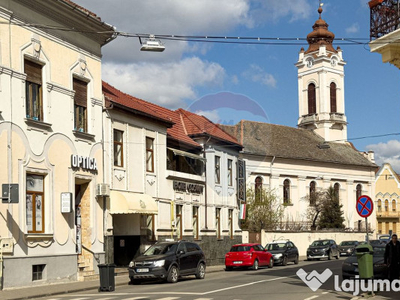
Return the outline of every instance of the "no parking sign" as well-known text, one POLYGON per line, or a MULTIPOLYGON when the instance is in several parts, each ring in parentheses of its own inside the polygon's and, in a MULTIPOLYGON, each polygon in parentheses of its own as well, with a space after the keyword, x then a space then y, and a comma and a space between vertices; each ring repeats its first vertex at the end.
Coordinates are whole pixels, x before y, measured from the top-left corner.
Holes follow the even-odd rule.
POLYGON ((356 209, 359 215, 366 218, 370 216, 372 214, 373 210, 373 204, 372 200, 369 196, 363 195, 357 199, 356 209))

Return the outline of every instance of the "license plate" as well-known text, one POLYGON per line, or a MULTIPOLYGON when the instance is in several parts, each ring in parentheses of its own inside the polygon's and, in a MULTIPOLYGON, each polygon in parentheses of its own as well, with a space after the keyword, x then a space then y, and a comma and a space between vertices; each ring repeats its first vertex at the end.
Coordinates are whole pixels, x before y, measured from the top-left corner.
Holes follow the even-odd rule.
POLYGON ((235 261, 232 263, 237 264, 242 264, 242 261, 235 261))
POLYGON ((346 255, 346 253, 344 252, 340 253, 343 255, 346 255))
POLYGON ((137 267, 136 272, 140 273, 145 272, 149 272, 149 269, 147 268, 138 268, 137 267))

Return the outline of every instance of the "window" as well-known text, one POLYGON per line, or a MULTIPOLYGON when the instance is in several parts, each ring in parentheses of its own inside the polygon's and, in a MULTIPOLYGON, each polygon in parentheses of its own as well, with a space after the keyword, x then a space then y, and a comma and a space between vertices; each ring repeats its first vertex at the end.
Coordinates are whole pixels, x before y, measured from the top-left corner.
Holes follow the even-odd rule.
POLYGON ((155 234, 154 236, 155 231, 154 224, 154 215, 141 214, 141 235, 145 235, 149 241, 154 241, 155 239, 155 234))
POLYGON ((199 228, 198 223, 198 215, 199 207, 195 206, 193 206, 192 211, 192 219, 193 231, 193 235, 194 239, 198 239, 199 228))
POLYGON ((176 219, 175 217, 176 223, 176 231, 177 237, 178 239, 182 239, 182 205, 176 205, 176 219))
POLYGON ((395 213, 396 209, 396 201, 394 200, 392 200, 392 211, 394 211, 395 213))
POLYGON ((290 204, 290 181, 289 179, 285 179, 284 181, 283 190, 283 200, 284 204, 290 204))
POLYGON ((228 170, 228 185, 231 186, 233 185, 233 176, 232 161, 231 159, 228 159, 228 166, 227 164, 228 170))
POLYGON ((149 172, 154 172, 154 139, 147 137, 146 138, 146 171, 149 172))
POLYGON ((258 176, 257 178, 256 176, 255 183, 255 197, 257 201, 261 200, 260 197, 261 199, 262 191, 262 181, 263 181, 262 177, 258 176))
POLYGON ((228 212, 228 221, 229 235, 232 240, 233 238, 233 209, 229 209, 228 212))
POLYGON ((309 191, 310 201, 310 205, 312 206, 316 205, 316 193, 315 195, 316 189, 316 183, 315 181, 311 181, 310 184, 309 191))
POLYGON ((356 189, 356 202, 358 199, 362 194, 362 188, 361 184, 357 184, 356 189))
POLYGON ((378 222, 378 233, 382 233, 382 222, 378 222))
POLYGON ((315 114, 316 112, 316 95, 315 84, 312 83, 308 85, 308 114, 315 114))
POLYGON ((337 111, 336 94, 336 85, 333 81, 330 85, 330 105, 331 113, 336 113, 337 111))
POLYGON ((381 212, 382 211, 381 204, 382 206, 382 202, 379 198, 378 203, 378 212, 381 212))
POLYGON ((26 118, 31 119, 38 121, 43 121, 43 110, 42 87, 42 66, 33 62, 28 60, 24 60, 24 71, 27 75, 26 80, 26 96, 26 118))
POLYGON ((73 78, 73 88, 75 92, 74 101, 74 130, 82 132, 87 132, 87 83, 81 80, 73 78))
POLYGON ((215 156, 215 183, 220 184, 220 158, 219 156, 215 156))
POLYGON ((114 129, 113 134, 114 132, 114 166, 117 166, 122 167, 123 165, 123 132, 118 130, 114 129))
POLYGON ((389 201, 387 200, 385 200, 385 212, 388 212, 389 210, 389 201))
POLYGON ((339 183, 335 183, 334 186, 334 194, 337 201, 339 201, 340 197, 339 199, 340 184, 339 183))
POLYGON ((35 281, 45 279, 43 278, 45 267, 45 265, 33 265, 32 268, 32 281, 35 281))
POLYGON ((43 233, 44 231, 44 182, 44 176, 39 175, 27 174, 26 177, 26 222, 28 233, 43 233))
POLYGON ((221 208, 216 208, 216 229, 217 239, 220 239, 221 237, 221 225, 220 221, 221 213, 221 208))

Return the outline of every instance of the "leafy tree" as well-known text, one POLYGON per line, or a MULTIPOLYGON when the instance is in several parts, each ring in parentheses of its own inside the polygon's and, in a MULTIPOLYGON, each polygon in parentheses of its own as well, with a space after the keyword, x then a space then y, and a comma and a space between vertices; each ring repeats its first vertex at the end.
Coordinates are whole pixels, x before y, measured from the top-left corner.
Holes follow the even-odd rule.
POLYGON ((322 229, 325 228, 345 228, 344 222, 345 220, 343 216, 342 206, 339 202, 339 199, 333 187, 331 186, 326 190, 325 195, 325 200, 323 204, 323 208, 320 217, 318 221, 318 227, 322 229))
POLYGON ((311 230, 316 230, 317 228, 317 222, 320 215, 324 209, 325 205, 326 197, 326 191, 315 191, 305 196, 303 200, 307 201, 309 204, 308 209, 307 207, 306 217, 311 223, 311 230))
POLYGON ((280 222, 283 216, 283 209, 282 205, 280 205, 278 197, 274 190, 268 189, 262 187, 258 188, 255 189, 251 188, 247 189, 246 194, 247 199, 246 212, 246 219, 243 228, 254 232, 258 232, 262 229, 267 229, 271 230, 276 228, 280 222))

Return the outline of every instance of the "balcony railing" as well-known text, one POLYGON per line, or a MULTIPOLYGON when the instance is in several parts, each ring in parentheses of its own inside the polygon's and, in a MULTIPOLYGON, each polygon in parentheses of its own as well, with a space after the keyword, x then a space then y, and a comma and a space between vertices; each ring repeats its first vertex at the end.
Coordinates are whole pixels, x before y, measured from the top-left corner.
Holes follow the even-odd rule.
POLYGON ((400 212, 396 211, 383 211, 385 210, 379 211, 379 208, 376 213, 378 219, 379 218, 399 218, 400 216, 400 212))
POLYGON ((399 28, 400 22, 400 7, 399 0, 373 0, 369 1, 370 13, 370 40, 375 39, 383 36, 394 31, 399 28))

